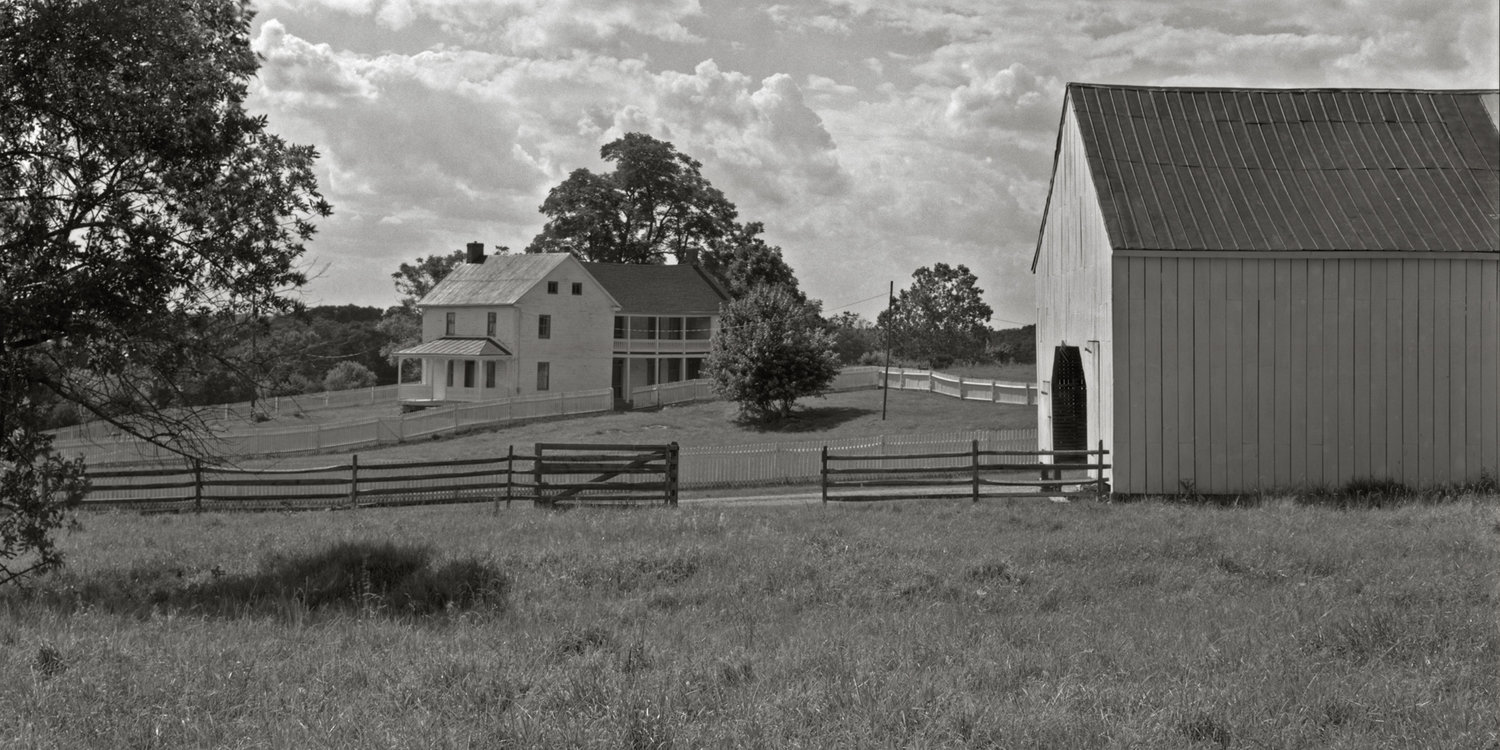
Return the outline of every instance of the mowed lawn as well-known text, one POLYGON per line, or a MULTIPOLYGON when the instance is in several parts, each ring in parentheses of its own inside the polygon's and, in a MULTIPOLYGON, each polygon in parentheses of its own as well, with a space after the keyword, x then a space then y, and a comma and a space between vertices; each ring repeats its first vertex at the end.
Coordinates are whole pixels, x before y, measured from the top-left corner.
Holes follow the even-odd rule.
POLYGON ((758 508, 700 505, 671 510, 541 512, 518 506, 495 515, 478 506, 267 515, 147 516, 91 513, 64 540, 71 564, 25 591, 0 591, 0 745, 31 748, 582 747, 1492 748, 1497 745, 1496 571, 1500 566, 1500 498, 1468 496, 1441 503, 1346 511, 1282 501, 1235 509, 1161 503, 899 502, 863 507, 758 508), (384 558, 373 545, 392 542, 426 547, 451 570, 499 572, 485 599, 439 614, 413 615, 360 578, 349 597, 317 608, 299 588, 266 597, 292 561, 340 543, 368 544, 371 570, 384 558))
MULTIPOLYGON (((888 390, 882 419, 882 390, 872 389, 837 393, 800 400, 792 418, 772 426, 740 422, 736 405, 731 402, 713 401, 677 405, 656 409, 607 413, 538 421, 425 439, 387 447, 358 449, 362 460, 439 460, 504 455, 510 446, 528 455, 536 442, 665 444, 674 441, 683 446, 726 445, 817 440, 880 435, 903 435, 983 430, 1031 429, 1036 426, 1036 407, 961 400, 935 393, 888 390)), ((278 457, 274 462, 284 465, 318 463, 316 457, 278 457)), ((365 411, 370 415, 390 413, 395 407, 387 405, 365 411)), ((286 418, 272 424, 294 424, 286 418)), ((349 420, 350 410, 337 410, 349 420)))

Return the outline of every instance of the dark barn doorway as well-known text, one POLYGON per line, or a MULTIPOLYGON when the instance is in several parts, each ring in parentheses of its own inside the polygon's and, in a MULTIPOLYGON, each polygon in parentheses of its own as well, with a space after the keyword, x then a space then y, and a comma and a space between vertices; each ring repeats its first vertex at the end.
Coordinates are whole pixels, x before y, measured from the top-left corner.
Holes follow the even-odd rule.
POLYGON ((1087 463, 1087 457, 1084 451, 1088 450, 1087 419, 1087 393, 1082 359, 1078 346, 1056 346, 1053 363, 1051 399, 1053 450, 1061 452, 1053 459, 1056 464, 1078 464, 1087 463))

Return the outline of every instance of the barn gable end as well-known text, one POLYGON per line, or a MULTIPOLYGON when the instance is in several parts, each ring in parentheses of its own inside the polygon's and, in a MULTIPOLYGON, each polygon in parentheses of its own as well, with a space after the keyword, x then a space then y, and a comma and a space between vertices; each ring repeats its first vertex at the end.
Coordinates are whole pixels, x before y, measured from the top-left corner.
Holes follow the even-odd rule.
POLYGON ((1113 398, 1101 435, 1113 446, 1115 490, 1134 493, 1239 492, 1341 485, 1357 479, 1390 479, 1418 487, 1500 477, 1500 308, 1500 139, 1487 101, 1495 92, 1319 90, 1175 89, 1073 84, 1069 87, 1051 196, 1037 247, 1039 379, 1048 377, 1041 354, 1081 328, 1070 322, 1098 317, 1093 330, 1108 330, 1098 388, 1113 398), (1079 251, 1106 257, 1108 299, 1091 301, 1092 275, 1059 273, 1079 251), (1072 148, 1083 152, 1094 200, 1070 196, 1064 184, 1072 148), (1068 234, 1079 223, 1099 222, 1109 247, 1100 254, 1096 241, 1068 234))

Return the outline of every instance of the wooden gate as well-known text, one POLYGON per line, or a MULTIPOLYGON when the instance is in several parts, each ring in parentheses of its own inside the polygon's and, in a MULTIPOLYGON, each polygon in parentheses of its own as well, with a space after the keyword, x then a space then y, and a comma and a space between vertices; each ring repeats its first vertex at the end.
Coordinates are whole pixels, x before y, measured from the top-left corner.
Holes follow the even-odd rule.
POLYGON ((536 505, 548 507, 563 507, 579 505, 624 505, 659 502, 669 506, 677 506, 679 486, 679 448, 676 442, 664 445, 557 444, 538 443, 535 448, 533 488, 536 505))

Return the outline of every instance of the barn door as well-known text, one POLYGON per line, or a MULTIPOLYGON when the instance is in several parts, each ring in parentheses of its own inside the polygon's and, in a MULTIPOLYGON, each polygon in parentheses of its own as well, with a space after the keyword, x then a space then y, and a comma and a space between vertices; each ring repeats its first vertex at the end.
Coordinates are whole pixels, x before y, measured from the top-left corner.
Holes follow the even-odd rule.
MULTIPOLYGON (((1075 346, 1056 346, 1053 363, 1051 403, 1053 451, 1086 451, 1088 439, 1087 432, 1087 396, 1083 365, 1079 349, 1075 346)), ((1086 463, 1084 453, 1071 454, 1065 453, 1055 457, 1055 463, 1086 463)))

